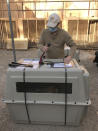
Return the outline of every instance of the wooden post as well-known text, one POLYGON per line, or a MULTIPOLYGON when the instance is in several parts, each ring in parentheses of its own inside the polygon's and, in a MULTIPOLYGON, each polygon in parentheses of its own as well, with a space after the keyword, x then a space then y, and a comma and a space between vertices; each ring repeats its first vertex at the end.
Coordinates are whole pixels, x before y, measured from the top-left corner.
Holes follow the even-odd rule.
MULTIPOLYGON (((38 36, 37 29, 37 18, 36 11, 35 11, 35 15, 36 21, 36 38, 38 38, 38 37, 37 34, 38 36)), ((36 1, 35 3, 35 10, 36 10, 36 1)))
POLYGON ((7 36, 7 40, 8 38, 8 32, 7 23, 6 22, 8 21, 5 21, 5 25, 7 36))
POLYGON ((78 36, 79 31, 78 33, 79 25, 79 20, 77 20, 77 31, 76 36, 76 40, 78 40, 78 39, 79 34, 78 36))
POLYGON ((89 44, 89 27, 90 29, 89 25, 90 27, 89 22, 89 16, 90 12, 89 14, 90 8, 90 0, 89 0, 89 4, 88 15, 88 22, 87 35, 87 41, 89 44))
POLYGON ((95 41, 96 30, 95 32, 96 28, 96 22, 94 25, 94 29, 93 38, 93 42, 95 42, 94 39, 95 41))
POLYGON ((28 40, 29 38, 29 20, 27 18, 27 22, 28 32, 28 40))

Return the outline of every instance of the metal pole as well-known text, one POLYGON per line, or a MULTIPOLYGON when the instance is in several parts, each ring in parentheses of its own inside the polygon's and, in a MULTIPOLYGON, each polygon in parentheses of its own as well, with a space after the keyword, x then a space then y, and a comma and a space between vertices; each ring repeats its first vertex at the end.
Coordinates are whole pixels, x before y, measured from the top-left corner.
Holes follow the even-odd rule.
POLYGON ((9 0, 7 0, 8 13, 9 19, 10 29, 11 33, 12 45, 13 52, 14 62, 16 62, 16 54, 14 42, 14 38, 13 29, 11 17, 10 7, 9 0))

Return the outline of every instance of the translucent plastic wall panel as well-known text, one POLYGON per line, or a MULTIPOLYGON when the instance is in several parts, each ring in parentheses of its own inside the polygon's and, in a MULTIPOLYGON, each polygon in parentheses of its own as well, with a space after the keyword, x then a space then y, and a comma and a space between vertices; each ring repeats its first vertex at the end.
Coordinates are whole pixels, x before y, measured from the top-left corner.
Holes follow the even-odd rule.
POLYGON ((36 16, 36 10, 35 12, 36 7, 35 9, 36 3, 32 2, 27 2, 25 3, 24 1, 23 6, 24 13, 23 11, 24 17, 25 18, 35 18, 36 16))
POLYGON ((87 40, 88 27, 88 20, 79 20, 78 33, 78 39, 82 41, 87 41, 88 39, 87 40))
POLYGON ((63 3, 61 2, 41 2, 43 3, 39 2, 41 3, 36 3, 36 11, 37 9, 36 16, 38 18, 46 18, 52 13, 58 13, 60 16, 62 11, 61 11, 63 8, 63 3))
POLYGON ((95 9, 98 9, 98 1, 96 2, 90 2, 90 4, 89 8, 90 8, 89 12, 89 16, 92 17, 98 17, 98 10, 95 9))
POLYGON ((42 31, 45 27, 45 20, 37 20, 37 37, 39 38, 42 31))
POLYGON ((88 17, 88 16, 89 2, 65 2, 64 5, 65 13, 64 13, 66 17, 88 17))
MULTIPOLYGON (((13 30, 14 36, 15 39, 17 37, 16 28, 16 22, 14 21, 12 21, 13 30)), ((6 21, 7 31, 9 39, 10 37, 11 39, 11 35, 10 28, 9 21, 6 21)))
POLYGON ((28 38, 28 29, 29 31, 28 25, 28 21, 27 20, 23 20, 23 25, 24 37, 27 38, 28 38))
POLYGON ((33 40, 34 42, 36 39, 36 20, 29 20, 29 28, 28 26, 29 30, 29 38, 33 40))
POLYGON ((71 35, 74 40, 77 40, 77 22, 78 24, 77 20, 69 20, 68 23, 68 31, 70 35, 71 35))
POLYGON ((7 5, 7 3, 5 3, 1 2, 0 4, 1 4, 2 16, 2 18, 8 18, 7 5))
MULTIPOLYGON (((96 23, 96 34, 98 34, 98 23, 96 23)), ((96 35, 96 42, 98 42, 98 35, 96 35)), ((98 46, 98 43, 97 44, 98 46)))

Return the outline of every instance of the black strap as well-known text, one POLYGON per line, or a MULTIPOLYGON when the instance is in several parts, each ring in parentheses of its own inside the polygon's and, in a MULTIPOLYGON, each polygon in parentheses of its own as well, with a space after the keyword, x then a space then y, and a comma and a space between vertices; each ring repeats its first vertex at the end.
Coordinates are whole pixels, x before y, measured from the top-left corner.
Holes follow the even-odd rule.
POLYGON ((65 83, 66 87, 65 88, 65 126, 66 124, 67 119, 66 121, 67 118, 67 68, 65 66, 65 83))
MULTIPOLYGON (((31 122, 28 110, 27 100, 27 96, 26 89, 24 90, 24 94, 25 106, 28 119, 28 123, 30 124, 31 122)), ((23 74, 23 81, 25 84, 25 69, 24 67, 23 74)), ((25 87, 24 86, 24 88, 25 88, 25 87)))

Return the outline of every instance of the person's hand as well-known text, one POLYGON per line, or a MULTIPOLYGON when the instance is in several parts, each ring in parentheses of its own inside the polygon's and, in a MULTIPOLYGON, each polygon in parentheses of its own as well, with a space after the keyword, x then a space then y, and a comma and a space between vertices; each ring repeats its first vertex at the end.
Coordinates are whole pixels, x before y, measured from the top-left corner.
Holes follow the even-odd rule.
POLYGON ((69 64, 72 58, 71 56, 66 56, 68 57, 64 58, 64 62, 65 64, 69 64))
POLYGON ((48 50, 48 46, 43 46, 42 51, 45 52, 48 50))

